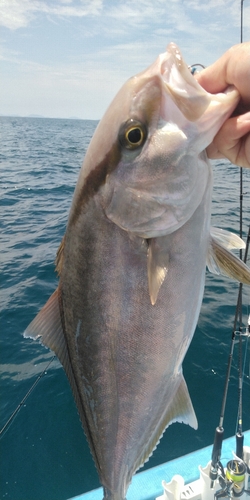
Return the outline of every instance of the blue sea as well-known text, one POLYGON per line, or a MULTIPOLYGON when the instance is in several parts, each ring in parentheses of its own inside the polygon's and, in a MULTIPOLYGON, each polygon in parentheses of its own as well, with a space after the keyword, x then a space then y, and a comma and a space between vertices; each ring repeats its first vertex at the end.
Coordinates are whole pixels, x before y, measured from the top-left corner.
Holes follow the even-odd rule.
MULTIPOLYGON (((1 171, 1 228, 0 233, 1 255, 0 259, 1 273, 1 413, 0 426, 1 430, 41 373, 45 372, 1 436, 1 475, 0 498, 15 500, 64 500, 99 486, 98 478, 79 419, 71 391, 63 369, 56 358, 47 366, 54 355, 37 342, 22 337, 23 332, 57 286, 57 278, 54 268, 55 255, 65 229, 73 192, 84 155, 96 126, 96 121, 0 117, 1 147, 0 151, 1 171)), ((208 274, 203 304, 195 335, 184 362, 184 372, 200 427, 195 431, 184 424, 173 424, 166 431, 158 447, 145 467, 154 466, 212 443, 216 425, 218 426, 239 285, 226 278, 208 274)), ((213 225, 239 232, 239 169, 226 162, 214 162, 213 225)), ((226 438, 235 433, 238 401, 237 370, 238 345, 236 343, 224 425, 226 438)), ((243 394, 243 430, 250 429, 250 405, 249 348, 246 352, 243 394)), ((246 237, 250 218, 250 171, 244 171, 243 232, 246 237)), ((250 291, 243 287, 243 324, 246 325, 249 313, 250 291)), ((245 352, 246 342, 242 344, 245 352)))

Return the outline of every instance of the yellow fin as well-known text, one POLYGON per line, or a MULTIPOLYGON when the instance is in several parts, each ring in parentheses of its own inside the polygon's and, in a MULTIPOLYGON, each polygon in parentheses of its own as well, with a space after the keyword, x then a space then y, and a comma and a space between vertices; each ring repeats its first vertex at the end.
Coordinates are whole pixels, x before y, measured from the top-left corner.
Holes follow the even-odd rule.
POLYGON ((207 258, 207 266, 210 271, 215 274, 221 274, 229 277, 235 280, 245 284, 250 285, 250 270, 246 264, 233 254, 226 248, 215 239, 211 237, 207 258))
POLYGON ((246 246, 245 242, 237 235, 233 233, 223 229, 215 227, 211 227, 210 229, 210 233, 212 238, 217 241, 218 244, 229 250, 236 249, 244 249, 246 246))

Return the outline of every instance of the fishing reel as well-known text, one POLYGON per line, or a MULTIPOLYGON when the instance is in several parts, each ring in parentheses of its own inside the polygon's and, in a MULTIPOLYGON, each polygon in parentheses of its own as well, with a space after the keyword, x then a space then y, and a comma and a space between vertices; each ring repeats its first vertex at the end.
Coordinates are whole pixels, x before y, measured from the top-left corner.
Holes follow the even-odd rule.
POLYGON ((222 498, 236 498, 241 497, 244 493, 250 496, 250 490, 245 490, 245 483, 246 471, 249 475, 250 472, 248 468, 245 463, 241 460, 233 459, 227 463, 225 472, 221 462, 218 463, 217 476, 221 489, 216 492, 214 496, 215 500, 222 498))

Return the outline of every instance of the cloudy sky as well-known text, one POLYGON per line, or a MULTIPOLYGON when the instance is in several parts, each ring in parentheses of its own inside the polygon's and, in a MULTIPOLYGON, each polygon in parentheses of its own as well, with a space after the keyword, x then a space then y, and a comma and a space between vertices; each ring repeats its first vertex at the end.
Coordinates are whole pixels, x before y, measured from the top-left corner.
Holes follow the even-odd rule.
MULTIPOLYGON (((61 0, 0 0, 1 43, 0 115, 42 115, 47 117, 95 119, 100 118, 114 95, 127 78, 146 68, 165 48, 170 41, 177 42, 187 63, 190 64, 199 62, 208 65, 221 55, 226 49, 240 41, 240 0, 61 0)), ((250 0, 244 0, 244 40, 250 40, 250 0)))

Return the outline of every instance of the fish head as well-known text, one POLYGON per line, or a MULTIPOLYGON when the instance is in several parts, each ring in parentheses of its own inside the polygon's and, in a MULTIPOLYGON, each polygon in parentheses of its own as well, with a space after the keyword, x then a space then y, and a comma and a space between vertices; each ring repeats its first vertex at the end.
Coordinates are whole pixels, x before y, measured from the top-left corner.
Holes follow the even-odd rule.
POLYGON ((237 105, 239 98, 238 92, 232 87, 224 93, 213 95, 205 91, 191 74, 177 46, 171 43, 149 68, 128 80, 117 94, 98 126, 88 150, 78 184, 76 198, 82 205, 93 195, 101 206, 109 220, 130 233, 146 238, 161 236, 171 233, 183 225, 192 215, 201 202, 211 176, 210 167, 204 151, 228 116, 237 105))

